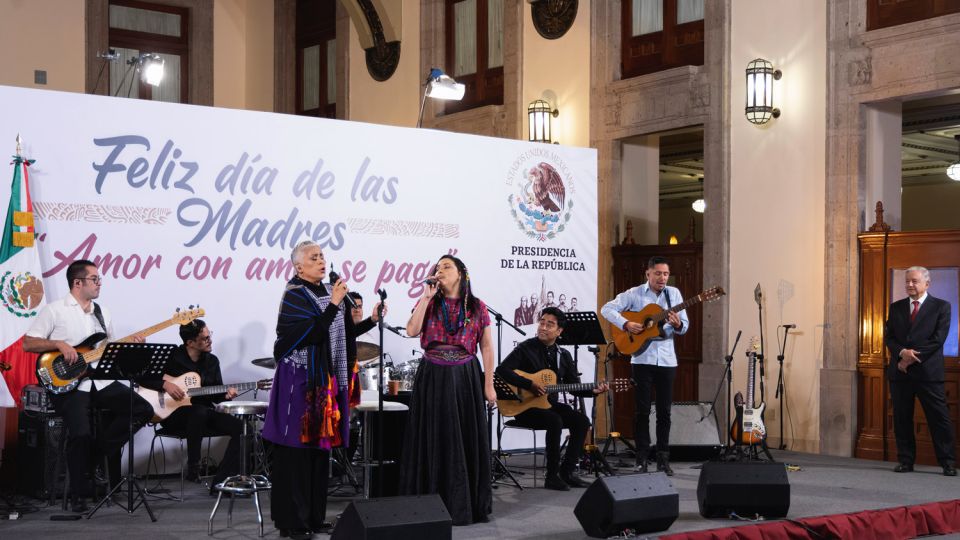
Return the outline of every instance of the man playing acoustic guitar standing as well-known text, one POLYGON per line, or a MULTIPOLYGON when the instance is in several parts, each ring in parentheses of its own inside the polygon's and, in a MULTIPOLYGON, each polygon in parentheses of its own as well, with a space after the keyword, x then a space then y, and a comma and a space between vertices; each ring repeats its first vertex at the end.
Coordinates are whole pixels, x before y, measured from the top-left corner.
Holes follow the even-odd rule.
MULTIPOLYGON (((548 396, 551 409, 531 408, 517 415, 515 421, 518 426, 546 430, 547 473, 544 485, 547 489, 566 491, 571 487, 587 487, 587 483, 579 479, 574 470, 582 451, 590 422, 585 415, 558 401, 555 393, 548 396), (561 432, 565 427, 569 429, 570 435, 563 464, 560 464, 560 446, 561 432)), ((580 382, 569 351, 559 348, 556 343, 566 324, 566 315, 560 310, 553 306, 544 308, 539 320, 537 337, 523 341, 507 356, 496 370, 496 374, 509 383, 541 396, 547 393, 546 388, 540 383, 516 374, 514 370, 534 373, 548 368, 555 373, 559 384, 575 384, 580 382)), ((600 383, 595 389, 574 393, 586 397, 605 392, 608 388, 607 383, 600 383)))
MULTIPOLYGON (((677 360, 673 339, 675 335, 685 334, 690 327, 685 309, 678 312, 669 312, 662 330, 663 338, 653 340, 633 354, 631 359, 633 379, 636 385, 635 438, 638 453, 636 469, 641 472, 647 472, 647 455, 650 447, 649 424, 649 412, 651 401, 651 386, 656 392, 657 470, 673 475, 669 462, 669 440, 673 386, 677 368, 677 360)), ((646 272, 647 283, 624 291, 602 307, 601 313, 608 321, 627 332, 638 335, 645 330, 643 324, 629 321, 621 314, 626 311, 640 311, 649 304, 656 304, 666 310, 684 302, 679 289, 667 285, 670 274, 669 264, 666 258, 655 256, 649 260, 646 272)))

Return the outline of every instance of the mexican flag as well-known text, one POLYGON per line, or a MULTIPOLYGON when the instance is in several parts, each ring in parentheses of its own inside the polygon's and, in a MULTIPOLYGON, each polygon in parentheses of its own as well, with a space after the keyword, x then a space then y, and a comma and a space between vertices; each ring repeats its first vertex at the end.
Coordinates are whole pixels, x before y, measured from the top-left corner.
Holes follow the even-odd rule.
POLYGON ((14 169, 10 198, 0 242, 0 370, 3 380, 0 384, 0 407, 13 407, 18 404, 22 387, 35 382, 35 354, 22 352, 22 338, 44 304, 44 289, 41 279, 42 273, 35 238, 33 207, 28 184, 28 167, 34 162, 21 157, 18 138, 17 155, 13 156, 14 169))

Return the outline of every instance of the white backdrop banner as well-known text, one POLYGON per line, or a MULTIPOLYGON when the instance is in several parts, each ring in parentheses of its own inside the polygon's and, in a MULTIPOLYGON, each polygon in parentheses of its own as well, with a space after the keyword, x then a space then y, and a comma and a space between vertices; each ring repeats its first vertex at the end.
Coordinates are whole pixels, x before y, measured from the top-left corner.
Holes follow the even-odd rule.
MULTIPOLYGON (((476 295, 534 337, 533 303, 583 311, 596 311, 597 239, 597 159, 595 150, 370 124, 7 87, 0 87, 1 135, 12 155, 18 132, 24 138, 24 157, 37 160, 30 172, 46 296, 49 301, 68 293, 64 270, 74 259, 91 259, 99 265, 104 281, 100 302, 112 311, 116 330, 122 337, 171 317, 177 308, 200 305, 206 312, 226 382, 251 381, 271 374, 250 361, 271 355, 278 306, 285 280, 291 275, 290 252, 296 243, 310 238, 322 246, 328 265, 363 295, 368 315, 380 287, 388 292, 388 324, 404 327, 424 279, 441 254, 454 253, 466 263, 476 295)), ((396 365, 420 356, 419 341, 387 333, 384 348, 396 365)), ((503 357, 523 337, 503 326, 503 357)), ((593 355, 579 354, 584 381, 593 381, 593 355)), ((148 342, 180 343, 175 328, 149 337, 148 342)), ((9 182, 3 180, 0 201, 9 199, 9 182)))

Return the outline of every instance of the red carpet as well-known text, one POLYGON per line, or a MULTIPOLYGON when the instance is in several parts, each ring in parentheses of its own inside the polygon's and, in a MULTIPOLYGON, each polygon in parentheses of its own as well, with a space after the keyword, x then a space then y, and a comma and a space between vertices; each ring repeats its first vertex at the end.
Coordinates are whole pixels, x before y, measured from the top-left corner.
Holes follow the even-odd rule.
POLYGON ((937 534, 946 534, 960 531, 960 499, 920 505, 798 519, 776 521, 753 525, 699 531, 662 536, 663 540, 719 540, 748 539, 752 540, 843 539, 869 540, 874 539, 904 539, 937 534))

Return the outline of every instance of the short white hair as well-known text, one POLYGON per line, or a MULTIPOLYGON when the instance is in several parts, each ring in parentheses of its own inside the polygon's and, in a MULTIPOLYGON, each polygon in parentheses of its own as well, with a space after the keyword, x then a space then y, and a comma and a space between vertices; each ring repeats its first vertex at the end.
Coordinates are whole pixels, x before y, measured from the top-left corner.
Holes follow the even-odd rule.
POLYGON ((931 279, 930 274, 927 268, 920 266, 910 266, 906 271, 906 273, 913 272, 919 272, 924 280, 928 283, 932 280, 931 279))
POLYGON ((292 264, 296 265, 297 264, 302 262, 303 252, 307 249, 313 246, 318 246, 318 244, 311 240, 306 240, 297 244, 293 249, 290 256, 292 264))

